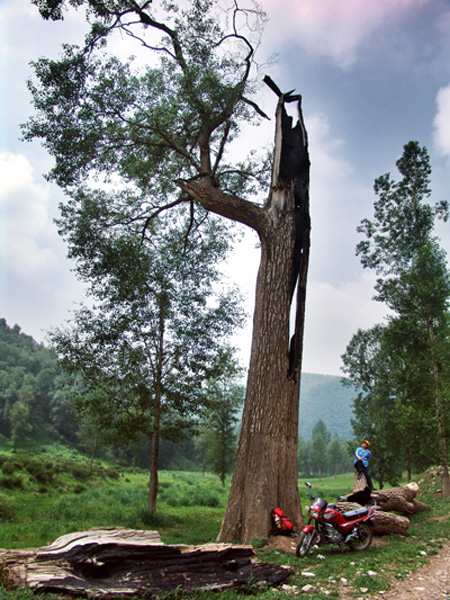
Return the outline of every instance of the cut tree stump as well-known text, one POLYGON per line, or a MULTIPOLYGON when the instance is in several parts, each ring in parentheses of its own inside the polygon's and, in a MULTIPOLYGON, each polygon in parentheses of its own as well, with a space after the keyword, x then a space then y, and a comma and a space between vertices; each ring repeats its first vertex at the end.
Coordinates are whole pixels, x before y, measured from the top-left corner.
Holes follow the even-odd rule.
POLYGON ((26 586, 35 592, 75 594, 82 597, 105 598, 158 595, 177 590, 219 590, 242 587, 250 582, 254 583, 276 585, 285 581, 293 571, 289 568, 255 561, 255 553, 252 547, 227 544, 209 544, 199 547, 166 545, 161 542, 158 532, 111 528, 107 529, 96 529, 62 536, 48 546, 36 549, 18 550, 0 550, 0 568, 5 586, 11 589, 26 586))
POLYGON ((353 492, 358 492, 364 490, 368 485, 366 477, 364 473, 359 473, 355 468, 354 473, 354 477, 353 492))

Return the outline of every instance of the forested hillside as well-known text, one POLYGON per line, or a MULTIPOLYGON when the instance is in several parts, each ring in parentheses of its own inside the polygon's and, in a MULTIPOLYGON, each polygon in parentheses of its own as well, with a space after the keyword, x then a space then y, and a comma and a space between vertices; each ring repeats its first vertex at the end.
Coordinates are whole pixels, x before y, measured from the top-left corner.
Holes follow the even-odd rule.
MULTIPOLYGON (((57 370, 56 358, 53 352, 21 331, 17 324, 10 328, 4 319, 0 319, 0 440, 16 448, 45 443, 60 442, 74 446, 87 453, 92 452, 92 432, 74 418, 71 409, 71 382, 57 370)), ((302 377, 300 412, 300 434, 306 441, 311 438, 312 430, 319 420, 323 421, 331 436, 337 435, 344 440, 352 435, 350 423, 352 394, 351 390, 342 386, 339 377, 305 373, 302 377)), ((163 442, 159 467, 169 469, 185 469, 200 468, 201 460, 197 449, 192 442, 183 448, 170 442, 163 442)), ((114 457, 127 461, 133 461, 139 466, 146 467, 148 462, 148 444, 141 444, 127 450, 114 448, 114 457)))
MULTIPOLYGON (((88 423, 76 419, 72 412, 73 381, 59 371, 55 354, 48 348, 38 343, 30 336, 23 333, 17 324, 10 328, 5 319, 0 317, 0 445, 11 446, 13 450, 36 448, 47 444, 60 443, 70 446, 88 454, 108 454, 111 458, 146 468, 148 464, 148 444, 140 443, 128 448, 101 447, 101 439, 93 432, 88 423)), ((161 450, 161 468, 190 469, 197 467, 196 451, 192 442, 182 448, 169 442, 163 442, 161 450)))
POLYGON ((68 381, 56 374, 56 358, 52 352, 21 331, 17 324, 10 328, 3 317, 0 321, 0 434, 9 439, 14 450, 28 439, 44 441, 49 437, 54 439, 63 438, 69 441, 75 441, 76 426, 69 409, 69 398, 70 390, 67 386, 68 381))
POLYGON ((301 382, 299 431, 303 438, 309 439, 313 429, 318 420, 322 420, 331 434, 336 434, 343 438, 352 438, 352 430, 350 421, 352 417, 352 402, 355 397, 353 388, 342 386, 340 377, 316 374, 303 373, 301 382))

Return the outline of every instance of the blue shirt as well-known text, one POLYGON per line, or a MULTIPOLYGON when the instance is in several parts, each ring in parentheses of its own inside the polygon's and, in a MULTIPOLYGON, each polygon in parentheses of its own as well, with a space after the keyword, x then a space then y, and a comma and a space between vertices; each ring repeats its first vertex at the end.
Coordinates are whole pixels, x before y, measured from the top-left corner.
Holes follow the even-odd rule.
POLYGON ((368 467, 370 458, 371 456, 371 451, 368 449, 364 450, 362 447, 358 447, 355 452, 355 458, 354 463, 355 465, 358 460, 356 456, 357 453, 360 457, 364 466, 364 467, 368 467))

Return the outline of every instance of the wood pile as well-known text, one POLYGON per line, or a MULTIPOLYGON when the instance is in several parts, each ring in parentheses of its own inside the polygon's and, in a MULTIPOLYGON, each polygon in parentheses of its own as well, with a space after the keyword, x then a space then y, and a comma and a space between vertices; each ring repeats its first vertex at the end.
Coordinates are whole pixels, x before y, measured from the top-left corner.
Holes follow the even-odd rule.
MULTIPOLYGON (((410 522, 407 516, 421 512, 430 510, 430 506, 415 499, 416 495, 419 493, 420 487, 417 483, 411 483, 404 486, 379 490, 373 490, 370 497, 373 502, 380 507, 376 514, 374 532, 380 535, 397 534, 406 535, 410 522)), ((358 474, 355 470, 354 484, 353 493, 361 492, 367 487, 367 482, 364 474, 358 474)), ((344 503, 340 505, 346 510, 351 510, 356 504, 344 503)))
POLYGON ((0 568, 5 586, 10 589, 26 586, 35 592, 73 594, 80 597, 105 598, 158 595, 175 590, 220 590, 243 587, 249 583, 276 585, 285 581, 293 571, 289 568, 255 561, 255 553, 252 547, 227 544, 209 544, 199 547, 166 545, 161 542, 158 532, 111 528, 107 529, 96 529, 62 536, 49 546, 36 549, 18 550, 0 550, 0 568))

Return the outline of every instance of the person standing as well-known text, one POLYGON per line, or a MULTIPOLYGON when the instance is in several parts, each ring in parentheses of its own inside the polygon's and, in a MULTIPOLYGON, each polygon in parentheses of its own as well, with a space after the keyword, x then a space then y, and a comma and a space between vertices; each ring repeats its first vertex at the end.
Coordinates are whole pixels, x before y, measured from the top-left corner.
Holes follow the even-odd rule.
POLYGON ((355 453, 354 466, 358 473, 364 473, 368 485, 371 491, 373 488, 373 484, 369 472, 369 461, 371 457, 371 452, 369 449, 370 444, 368 440, 364 439, 361 443, 361 446, 356 449, 355 453))

